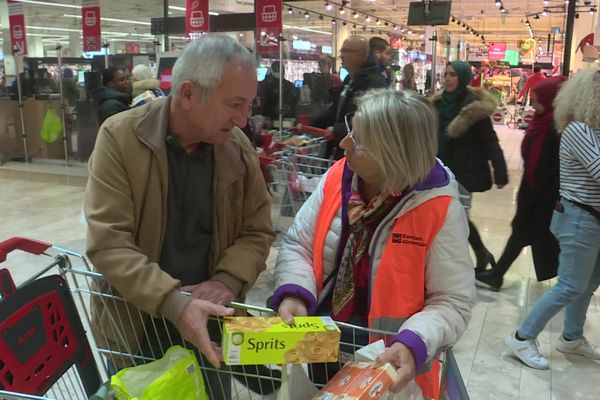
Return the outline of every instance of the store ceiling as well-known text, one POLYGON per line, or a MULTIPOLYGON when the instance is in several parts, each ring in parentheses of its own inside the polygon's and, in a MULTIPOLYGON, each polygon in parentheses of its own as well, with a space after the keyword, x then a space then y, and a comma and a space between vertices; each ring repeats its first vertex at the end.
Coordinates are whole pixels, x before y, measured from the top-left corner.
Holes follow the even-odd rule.
MULTIPOLYGON (((452 5, 452 15, 456 17, 479 33, 484 35, 487 41, 501 41, 514 42, 529 36, 525 22, 527 14, 541 13, 539 19, 529 17, 536 37, 544 38, 554 27, 564 28, 564 13, 551 13, 547 16, 541 16, 544 7, 549 7, 553 11, 561 11, 564 6, 564 0, 552 0, 545 6, 543 0, 505 0, 501 1, 508 13, 502 14, 492 0, 453 0, 452 5)), ((351 12, 340 14, 339 6, 342 0, 334 0, 338 5, 328 12, 323 1, 294 1, 284 2, 285 11, 290 7, 298 7, 292 15, 284 11, 284 23, 285 27, 307 28, 321 32, 332 32, 331 18, 339 18, 358 23, 357 32, 367 34, 392 32, 392 22, 400 27, 406 24, 409 0, 353 0, 346 5, 360 12, 369 13, 373 16, 370 22, 364 20, 364 14, 360 14, 359 18, 353 20, 351 12), (324 14, 323 20, 319 19, 317 14, 311 13, 308 20, 298 8, 324 14), (384 18, 391 23, 386 27, 382 19, 377 25, 376 18, 384 18), (364 24, 367 28, 366 33, 361 29, 364 24)), ((103 26, 104 38, 153 41, 149 24, 150 18, 163 16, 163 0, 100 0, 103 26), (126 21, 114 21, 119 18, 126 21)), ((53 44, 58 40, 66 40, 70 33, 80 31, 81 21, 77 16, 81 14, 79 0, 52 0, 38 1, 27 0, 24 5, 27 21, 27 34, 43 35, 46 42, 53 44)), ((241 12, 253 12, 253 2, 246 0, 210 0, 211 11, 220 13, 241 12)), ((474 44, 479 44, 482 40, 466 32, 465 28, 454 23, 446 28, 456 35, 460 34, 474 44)), ((171 0, 169 11, 172 16, 183 15, 184 0, 171 0)), ((314 35, 319 33, 294 28, 292 34, 314 35)), ((423 31, 423 27, 418 27, 411 39, 419 40, 418 34, 423 31)), ((598 0, 593 0, 593 5, 597 6, 598 0)), ((582 0, 577 3, 584 5, 582 0)))

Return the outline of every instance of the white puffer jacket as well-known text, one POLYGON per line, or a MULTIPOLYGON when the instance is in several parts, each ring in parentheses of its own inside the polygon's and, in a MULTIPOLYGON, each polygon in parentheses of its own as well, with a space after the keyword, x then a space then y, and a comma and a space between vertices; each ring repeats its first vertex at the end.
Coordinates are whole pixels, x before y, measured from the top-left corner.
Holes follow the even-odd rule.
MULTIPOLYGON (((427 346, 427 362, 431 360, 444 347, 454 345, 466 329, 475 300, 474 272, 467 241, 469 231, 465 212, 459 201, 457 184, 451 172, 446 167, 446 171, 450 177, 449 183, 442 187, 412 192, 405 197, 380 224, 375 233, 368 254, 373 258, 373 270, 376 271, 381 259, 384 248, 396 219, 419 205, 435 197, 452 196, 444 223, 433 242, 427 256, 425 284, 425 305, 423 310, 413 315, 403 323, 400 330, 408 329, 418 334, 427 346)), ((284 240, 278 256, 275 270, 276 288, 289 284, 299 285, 317 297, 316 284, 312 266, 314 237, 318 214, 323 198, 323 187, 326 180, 326 174, 314 192, 299 211, 284 240)), ((335 259, 341 235, 341 210, 339 210, 326 237, 326 246, 324 252, 324 280, 334 269, 335 259)))

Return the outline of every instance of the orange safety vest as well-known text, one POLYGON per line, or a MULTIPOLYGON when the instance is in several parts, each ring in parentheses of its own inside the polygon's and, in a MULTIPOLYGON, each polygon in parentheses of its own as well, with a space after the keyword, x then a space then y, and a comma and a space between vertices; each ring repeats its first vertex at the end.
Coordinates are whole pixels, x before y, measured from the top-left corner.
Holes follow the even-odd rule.
MULTIPOLYGON (((446 214, 451 200, 451 196, 439 196, 423 203, 397 218, 387 241, 376 273, 371 283, 371 300, 368 318, 369 328, 390 331, 397 331, 405 320, 424 308, 426 258, 427 252, 445 220, 446 214)), ((345 162, 345 158, 335 163, 329 170, 323 189, 323 200, 318 214, 313 245, 313 269, 317 285, 317 293, 323 289, 323 256, 326 238, 332 222, 340 209, 342 200, 341 185, 345 162)), ((439 395, 439 363, 433 362, 431 370, 415 377, 425 398, 437 399, 439 395)))

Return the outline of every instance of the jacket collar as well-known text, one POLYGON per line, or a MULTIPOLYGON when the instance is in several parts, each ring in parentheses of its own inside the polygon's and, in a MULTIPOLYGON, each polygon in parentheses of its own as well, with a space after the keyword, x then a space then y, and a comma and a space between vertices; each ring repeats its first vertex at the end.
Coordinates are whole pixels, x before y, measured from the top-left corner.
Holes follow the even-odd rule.
MULTIPOLYGON (((497 99, 485 89, 467 86, 467 98, 472 100, 463 107, 459 113, 448 126, 447 131, 450 138, 457 138, 465 135, 473 125, 484 118, 489 118, 496 110, 498 106, 497 99)), ((432 103, 437 103, 441 98, 441 92, 437 92, 431 99, 432 103)))
MULTIPOLYGON (((156 99, 144 106, 146 109, 143 115, 134 127, 136 136, 144 143, 158 156, 166 161, 166 137, 169 123, 171 100, 171 96, 166 96, 168 97, 156 99)), ((240 156, 239 148, 240 135, 244 135, 239 128, 236 127, 232 130, 230 138, 225 144, 219 145, 214 145, 214 172, 217 179, 225 184, 229 184, 237 180, 244 172, 244 163, 240 156)))

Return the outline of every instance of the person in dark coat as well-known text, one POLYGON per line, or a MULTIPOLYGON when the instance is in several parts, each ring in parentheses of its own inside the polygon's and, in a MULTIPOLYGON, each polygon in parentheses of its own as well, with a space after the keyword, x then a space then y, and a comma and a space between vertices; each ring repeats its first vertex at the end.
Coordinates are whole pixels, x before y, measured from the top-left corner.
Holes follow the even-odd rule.
MULTIPOLYGON (((470 206, 473 192, 483 192, 489 190, 494 182, 499 190, 508 183, 506 163, 490 118, 497 108, 497 103, 495 97, 482 88, 467 87, 472 78, 471 67, 467 62, 456 61, 447 65, 445 72, 445 87, 443 91, 433 96, 432 101, 438 112, 439 121, 438 128, 438 157, 451 169, 460 185, 461 196, 466 206, 470 206), (490 172, 490 161, 494 170, 490 172)), ((495 265, 495 259, 483 243, 475 225, 469 219, 469 242, 476 255, 476 270, 483 271, 488 264, 495 265)))
POLYGON ((111 67, 103 71, 103 85, 95 91, 94 96, 97 103, 98 111, 98 124, 101 125, 110 116, 129 109, 132 100, 131 91, 132 89, 130 79, 126 73, 122 70, 111 67))
POLYGON ((502 287, 504 275, 524 247, 531 246, 534 265, 538 282, 556 277, 558 265, 559 245, 549 228, 555 204, 559 197, 559 159, 558 154, 559 138, 553 123, 554 111, 553 102, 565 77, 552 77, 537 84, 532 90, 532 104, 535 110, 535 115, 524 136, 521 149, 524 162, 524 172, 517 197, 517 210, 512 222, 512 233, 501 256, 493 269, 476 274, 476 279, 494 290, 498 290, 502 287))
POLYGON ((295 117, 295 108, 299 98, 299 95, 293 83, 285 78, 285 68, 278 60, 271 64, 270 72, 264 80, 259 84, 259 90, 261 101, 261 113, 273 121, 279 119, 279 79, 283 79, 282 85, 283 89, 283 105, 282 109, 283 117, 291 118, 295 117))
POLYGON ((309 125, 321 128, 333 128, 334 141, 329 142, 325 154, 326 159, 332 156, 336 160, 342 158, 344 151, 339 146, 340 141, 347 135, 347 129, 345 123, 345 116, 356 110, 356 99, 363 93, 371 89, 386 87, 385 79, 381 74, 374 62, 368 58, 369 52, 369 42, 364 38, 353 34, 345 40, 340 51, 342 66, 348 70, 348 75, 344 81, 343 89, 334 95, 334 101, 326 110, 309 118, 309 125))

